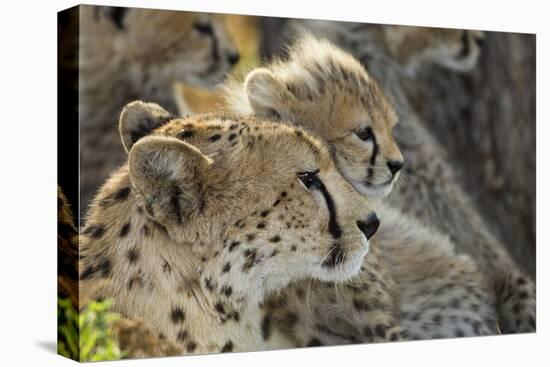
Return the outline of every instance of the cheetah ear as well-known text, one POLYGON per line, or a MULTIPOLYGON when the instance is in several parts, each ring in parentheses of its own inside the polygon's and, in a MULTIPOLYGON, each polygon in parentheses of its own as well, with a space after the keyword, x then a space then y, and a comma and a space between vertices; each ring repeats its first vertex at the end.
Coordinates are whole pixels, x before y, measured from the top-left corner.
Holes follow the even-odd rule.
POLYGON ((131 149, 129 155, 129 172, 132 183, 143 199, 145 212, 154 220, 165 225, 181 225, 191 216, 201 212, 203 207, 205 191, 205 184, 204 179, 212 160, 204 155, 195 147, 172 137, 154 136, 142 137, 131 149))
POLYGON ((244 88, 250 105, 256 115, 268 118, 275 117, 281 119, 288 115, 288 108, 294 98, 286 89, 283 84, 278 81, 270 70, 263 68, 258 68, 249 73, 245 79, 244 88))
POLYGON ((123 146, 128 153, 132 146, 140 139, 149 134, 155 129, 161 126, 170 120, 174 118, 174 116, 158 105, 154 103, 147 103, 140 101, 134 101, 125 106, 120 116, 119 123, 119 130, 123 146))

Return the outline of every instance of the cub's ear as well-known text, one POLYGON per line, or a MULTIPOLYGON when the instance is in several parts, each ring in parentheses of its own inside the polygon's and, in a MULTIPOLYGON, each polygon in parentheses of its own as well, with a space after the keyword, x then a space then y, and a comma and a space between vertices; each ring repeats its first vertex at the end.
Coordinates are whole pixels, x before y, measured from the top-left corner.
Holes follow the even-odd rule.
POLYGON ((131 149, 129 155, 129 171, 131 180, 144 201, 145 212, 154 220, 165 225, 181 225, 188 217, 201 212, 204 204, 205 186, 205 178, 212 161, 194 147, 175 138, 158 136, 153 136, 142 137, 131 149))
POLYGON ((157 128, 174 118, 174 116, 158 105, 154 103, 147 103, 140 101, 134 101, 125 106, 120 116, 119 123, 119 130, 123 146, 128 153, 131 148, 138 140, 147 135, 157 128))
POLYGON ((288 109, 294 98, 287 90, 282 83, 278 81, 270 70, 263 68, 258 68, 249 73, 245 80, 244 87, 249 103, 255 114, 264 117, 273 117, 282 118, 288 115, 288 109))

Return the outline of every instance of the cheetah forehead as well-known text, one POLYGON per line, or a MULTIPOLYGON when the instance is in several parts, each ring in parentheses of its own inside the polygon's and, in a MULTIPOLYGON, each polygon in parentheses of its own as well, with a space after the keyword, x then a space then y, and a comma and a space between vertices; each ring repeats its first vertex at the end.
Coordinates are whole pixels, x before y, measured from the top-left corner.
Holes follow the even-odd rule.
POLYGON ((302 128, 285 123, 260 120, 252 116, 245 117, 236 115, 229 112, 217 112, 205 114, 194 115, 184 118, 177 118, 172 120, 155 130, 154 134, 176 137, 198 147, 206 152, 214 152, 218 154, 231 150, 245 154, 252 154, 260 147, 282 147, 286 149, 302 151, 307 149, 319 160, 327 160, 330 155, 327 147, 322 141, 302 128), (238 149, 236 148, 248 148, 248 150, 238 149))
POLYGON ((304 35, 292 46, 288 49, 288 58, 285 60, 278 60, 271 65, 272 71, 284 82, 291 83, 296 81, 305 82, 312 89, 321 90, 332 85, 343 85, 351 87, 359 92, 364 88, 376 83, 369 75, 366 69, 351 55, 335 46, 326 40, 321 40, 309 35, 304 35))

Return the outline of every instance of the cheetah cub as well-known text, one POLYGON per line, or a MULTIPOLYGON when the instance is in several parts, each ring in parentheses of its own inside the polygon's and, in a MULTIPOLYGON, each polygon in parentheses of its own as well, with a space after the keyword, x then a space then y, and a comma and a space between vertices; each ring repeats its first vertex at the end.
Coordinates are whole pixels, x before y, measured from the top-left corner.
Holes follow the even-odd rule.
POLYGON ((261 336, 261 313, 258 305, 267 295, 303 278, 342 282, 357 274, 369 247, 369 240, 378 228, 378 219, 367 203, 338 172, 325 144, 299 128, 222 114, 201 115, 183 119, 174 118, 158 105, 135 102, 126 106, 120 117, 120 130, 124 146, 128 152, 128 161, 108 179, 95 198, 82 233, 80 275, 83 289, 103 279, 110 280, 93 295, 114 299, 114 309, 127 317, 142 319, 149 329, 183 348, 183 353, 201 353, 260 350, 267 348, 261 336), (297 224, 289 228, 287 224, 292 217, 297 224))
POLYGON ((504 333, 517 333, 534 332, 536 328, 536 284, 516 263, 503 244, 487 225, 474 204, 473 198, 462 188, 444 149, 419 115, 412 91, 419 87, 416 76, 423 68, 427 73, 432 65, 436 64, 452 72, 468 71, 476 65, 484 36, 483 32, 419 27, 364 24, 349 22, 323 22, 306 20, 293 22, 319 36, 326 37, 355 56, 364 65, 368 65, 369 73, 377 79, 392 102, 400 121, 394 135, 408 161, 406 168, 408 185, 398 185, 388 199, 392 205, 447 234, 452 238, 457 252, 466 254, 472 257, 491 282, 491 291, 494 295, 500 330, 504 333))
MULTIPOLYGON (((276 299, 269 302, 265 316, 267 325, 276 324, 278 335, 273 337, 276 344, 286 337, 290 344, 297 346, 400 339, 396 326, 401 325, 407 338, 418 339, 495 334, 497 330, 492 305, 493 301, 484 278, 468 256, 455 256, 453 243, 446 237, 378 201, 375 206, 382 223, 362 272, 353 282, 343 286, 326 283, 304 281, 284 290, 276 299)), ((228 106, 242 114, 286 121, 307 128, 328 142, 338 169, 355 188, 367 196, 381 196, 390 192, 403 165, 403 158, 392 136, 392 129, 397 121, 395 112, 376 82, 354 58, 327 42, 305 37, 291 48, 287 61, 278 61, 249 73, 243 85, 234 82, 226 88, 228 106)), ((269 339, 269 332, 263 335, 269 339)))

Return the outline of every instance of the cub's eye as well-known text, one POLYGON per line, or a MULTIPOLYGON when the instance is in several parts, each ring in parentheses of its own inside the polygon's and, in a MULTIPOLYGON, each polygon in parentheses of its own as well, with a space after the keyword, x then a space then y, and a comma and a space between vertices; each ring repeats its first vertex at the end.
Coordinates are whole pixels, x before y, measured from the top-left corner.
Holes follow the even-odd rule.
POLYGON ((317 183, 319 179, 317 175, 319 173, 319 169, 311 172, 298 172, 297 175, 300 180, 307 189, 311 188, 311 187, 317 183))
POLYGON ((205 35, 209 35, 213 33, 213 30, 211 24, 207 23, 194 23, 193 26, 193 28, 201 34, 205 35))
POLYGON ((355 131, 355 133, 361 140, 366 141, 371 140, 374 136, 372 129, 370 127, 366 127, 355 131))

